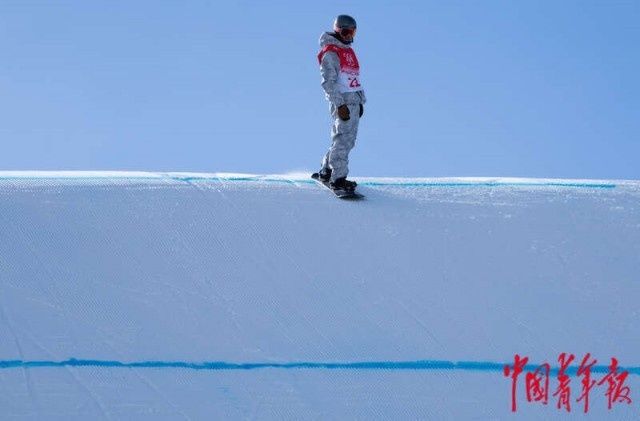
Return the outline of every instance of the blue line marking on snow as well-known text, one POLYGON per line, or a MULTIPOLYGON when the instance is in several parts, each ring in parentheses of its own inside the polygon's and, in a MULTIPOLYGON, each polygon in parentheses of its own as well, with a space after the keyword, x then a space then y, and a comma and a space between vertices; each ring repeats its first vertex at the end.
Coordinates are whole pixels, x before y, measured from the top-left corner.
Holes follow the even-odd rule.
MULTIPOLYGON (((0 360, 0 369, 23 368, 97 367, 102 368, 142 368, 208 370, 212 371, 231 370, 280 369, 335 370, 408 370, 427 371, 446 370, 496 372, 502 372, 506 363, 471 361, 419 360, 413 361, 373 361, 351 362, 290 362, 286 363, 270 362, 250 362, 238 363, 218 361, 208 362, 164 361, 144 361, 124 362, 112 360, 93 360, 72 358, 67 360, 56 361, 36 360, 31 361, 17 360, 0 360)), ((626 371, 631 374, 640 375, 640 367, 618 367, 618 372, 626 371)), ((609 367, 604 365, 596 365, 591 368, 592 373, 609 373, 609 367)), ((578 367, 570 366, 565 372, 569 375, 576 376, 578 367)), ((527 364, 524 370, 531 371, 535 370, 538 366, 534 364, 527 364)), ((554 376, 558 373, 559 367, 552 367, 550 371, 554 376)))
MULTIPOLYGON (((252 182, 292 184, 315 184, 314 180, 242 176, 234 177, 176 176, 163 174, 158 176, 52 176, 41 177, 37 176, 0 176, 0 180, 10 181, 15 180, 46 181, 155 181, 170 180, 184 182, 252 182)), ((398 187, 477 187, 550 187, 573 188, 604 189, 612 189, 618 186, 612 183, 583 183, 567 181, 532 182, 482 181, 475 182, 457 181, 427 181, 421 182, 403 181, 360 181, 359 186, 377 187, 381 186, 398 187)))
MULTIPOLYGON (((556 187, 610 189, 617 188, 616 184, 608 183, 587 183, 565 182, 436 182, 396 182, 360 181, 358 185, 374 187, 381 186, 404 187, 556 187)), ((204 182, 208 181, 221 182, 257 182, 315 184, 316 182, 312 180, 296 180, 269 178, 235 177, 224 178, 198 177, 170 177, 174 180, 188 182, 204 182)))
POLYGON ((417 182, 395 183, 373 182, 363 182, 358 185, 371 186, 388 186, 411 187, 506 187, 562 187, 585 188, 600 188, 607 189, 616 188, 615 184, 576 183, 551 182, 529 183, 503 182, 417 182))

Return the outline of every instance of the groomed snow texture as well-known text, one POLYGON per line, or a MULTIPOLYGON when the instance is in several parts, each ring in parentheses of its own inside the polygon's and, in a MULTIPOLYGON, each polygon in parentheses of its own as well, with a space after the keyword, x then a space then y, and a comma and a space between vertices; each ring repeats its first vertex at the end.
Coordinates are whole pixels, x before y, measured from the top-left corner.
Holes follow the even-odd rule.
POLYGON ((238 174, 39 172, 0 172, 0 419, 562 419, 582 414, 580 378, 571 373, 571 414, 557 408, 556 379, 553 374, 548 405, 526 402, 524 373, 518 382, 516 415, 511 413, 511 380, 503 375, 503 364, 512 364, 516 353, 528 357, 532 365, 548 362, 556 369, 560 352, 575 353, 574 369, 588 351, 597 361, 594 379, 602 378, 613 356, 630 372, 627 382, 633 402, 616 404, 608 411, 605 385, 591 389, 589 417, 593 419, 639 419, 640 411, 640 182, 607 180, 457 179, 358 179, 365 201, 343 202, 302 174, 263 176, 238 174))

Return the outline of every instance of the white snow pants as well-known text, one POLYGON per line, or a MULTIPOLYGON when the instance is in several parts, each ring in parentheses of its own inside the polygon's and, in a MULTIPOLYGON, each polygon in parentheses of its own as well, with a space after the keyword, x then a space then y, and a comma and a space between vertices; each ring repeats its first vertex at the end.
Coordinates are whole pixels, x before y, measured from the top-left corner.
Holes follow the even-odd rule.
POLYGON ((348 154, 355 145, 359 121, 360 104, 355 104, 346 104, 350 112, 350 119, 346 121, 341 120, 338 115, 337 108, 335 105, 331 104, 331 114, 334 121, 331 132, 332 138, 332 143, 322 162, 322 168, 332 168, 331 182, 348 175, 348 154))

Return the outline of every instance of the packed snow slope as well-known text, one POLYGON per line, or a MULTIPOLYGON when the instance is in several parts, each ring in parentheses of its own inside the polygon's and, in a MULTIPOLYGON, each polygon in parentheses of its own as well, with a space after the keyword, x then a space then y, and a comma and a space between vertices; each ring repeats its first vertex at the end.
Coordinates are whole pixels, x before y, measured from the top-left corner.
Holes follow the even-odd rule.
POLYGON ((365 201, 343 202, 302 174, 272 176, 174 173, 0 172, 0 419, 380 419, 538 419, 576 417, 584 412, 581 381, 575 370, 586 353, 597 359, 591 376, 603 379, 613 356, 630 373, 624 384, 633 402, 616 402, 607 410, 607 384, 591 388, 588 415, 594 419, 639 419, 640 411, 640 181, 496 179, 358 179, 365 201), (529 369, 547 361, 552 367, 548 405, 526 401, 525 372, 517 380, 517 413, 512 414, 511 378, 505 377, 502 366, 513 363, 515 354, 529 357, 529 369), (571 413, 557 408, 558 356, 564 352, 576 355, 569 371, 571 413))

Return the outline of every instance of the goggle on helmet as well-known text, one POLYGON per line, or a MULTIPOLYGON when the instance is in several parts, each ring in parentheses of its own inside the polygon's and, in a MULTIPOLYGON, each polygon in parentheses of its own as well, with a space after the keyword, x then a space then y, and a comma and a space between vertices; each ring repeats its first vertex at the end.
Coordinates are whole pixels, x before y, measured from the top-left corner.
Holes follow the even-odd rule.
POLYGON ((355 20, 353 17, 346 15, 340 15, 335 18, 334 24, 334 31, 344 37, 349 36, 355 36, 357 25, 355 20))

